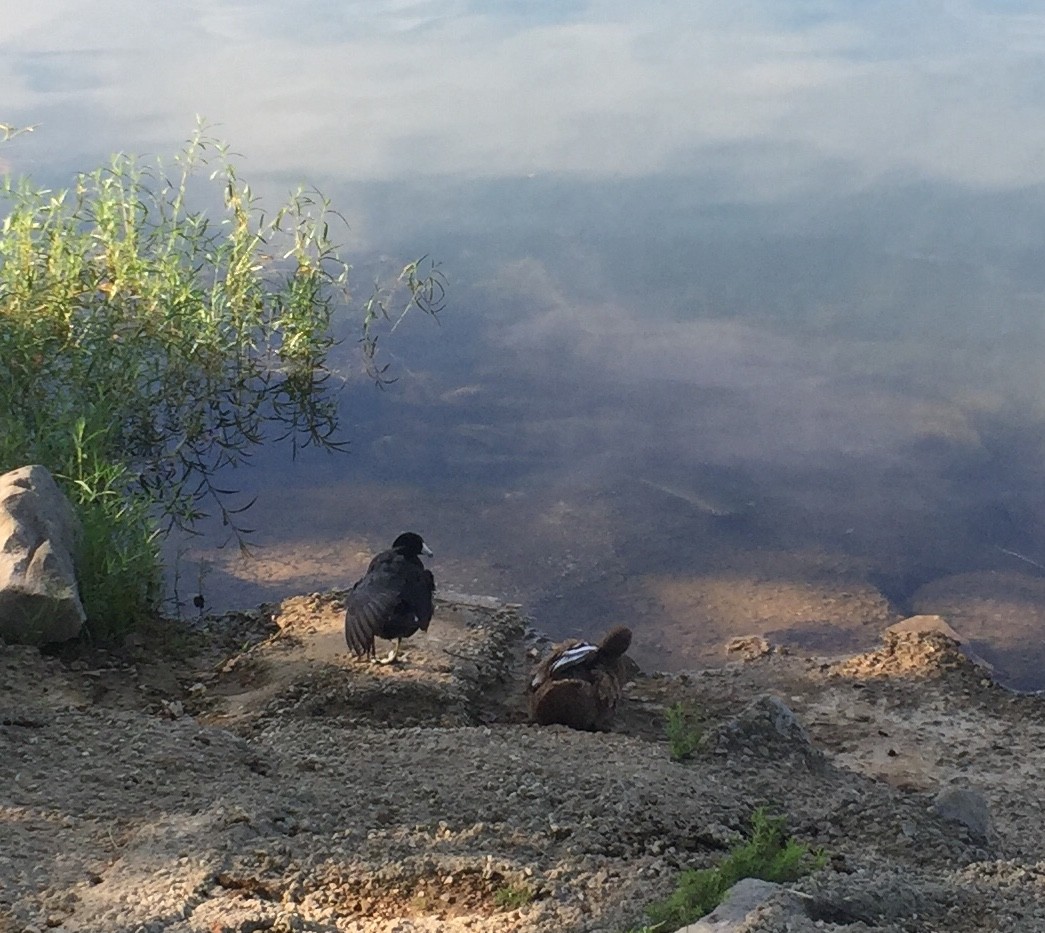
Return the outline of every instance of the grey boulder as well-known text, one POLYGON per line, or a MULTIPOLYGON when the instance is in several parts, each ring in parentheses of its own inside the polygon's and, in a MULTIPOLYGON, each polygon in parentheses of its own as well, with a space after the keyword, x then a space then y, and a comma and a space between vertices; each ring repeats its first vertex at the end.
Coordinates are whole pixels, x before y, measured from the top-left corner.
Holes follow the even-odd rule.
POLYGON ((796 922, 807 920, 807 916, 798 897, 778 884, 752 878, 745 878, 737 882, 728 892, 722 903, 711 913, 702 919, 681 929, 677 933, 741 933, 758 920, 764 908, 772 904, 786 915, 790 921, 786 928, 794 928, 796 922))
POLYGON ((0 475, 0 638, 11 643, 38 645, 74 638, 80 631, 86 616, 79 595, 74 557, 80 526, 72 507, 46 468, 32 464, 0 475))
POLYGON ((777 759, 793 757, 801 760, 808 769, 820 773, 827 767, 824 753, 814 745, 809 735, 793 711, 778 697, 768 694, 758 697, 741 710, 737 717, 722 724, 711 731, 707 743, 720 754, 738 751, 745 754, 777 759))
POLYGON ((933 800, 932 811, 945 820, 965 826, 974 837, 983 840, 987 839, 991 831, 991 820, 988 804, 983 794, 979 790, 950 786, 940 791, 933 800))

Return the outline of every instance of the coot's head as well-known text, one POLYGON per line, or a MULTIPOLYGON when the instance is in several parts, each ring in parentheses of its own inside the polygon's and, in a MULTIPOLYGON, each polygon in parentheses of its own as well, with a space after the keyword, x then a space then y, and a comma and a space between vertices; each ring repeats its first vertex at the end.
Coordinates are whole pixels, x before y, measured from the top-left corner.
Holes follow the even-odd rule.
POLYGON ((412 532, 406 532, 398 536, 392 544, 392 549, 406 556, 418 556, 422 554, 429 556, 434 556, 432 551, 425 543, 420 535, 412 532))

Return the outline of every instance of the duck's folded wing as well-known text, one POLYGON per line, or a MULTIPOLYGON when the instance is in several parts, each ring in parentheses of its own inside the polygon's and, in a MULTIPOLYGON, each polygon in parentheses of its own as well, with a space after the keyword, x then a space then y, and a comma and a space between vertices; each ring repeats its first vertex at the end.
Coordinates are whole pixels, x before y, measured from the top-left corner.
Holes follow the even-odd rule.
POLYGON ((577 642, 568 642, 558 646, 534 668, 531 674, 530 690, 538 690, 547 680, 558 680, 580 674, 587 661, 592 660, 599 649, 593 645, 577 642))
POLYGON ((551 666, 550 673, 554 675, 561 675, 572 668, 582 665, 600 650, 598 646, 586 643, 577 645, 562 652, 551 666))

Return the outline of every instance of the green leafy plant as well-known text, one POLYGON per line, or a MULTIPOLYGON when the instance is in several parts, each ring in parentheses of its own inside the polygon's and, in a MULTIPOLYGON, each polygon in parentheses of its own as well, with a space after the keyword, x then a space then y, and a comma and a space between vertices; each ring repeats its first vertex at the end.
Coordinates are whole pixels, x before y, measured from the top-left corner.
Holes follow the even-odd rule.
MULTIPOLYGON (((44 463, 63 483, 84 523, 79 572, 90 632, 99 637, 117 636, 154 610, 160 579, 159 536, 175 525, 188 529, 207 512, 216 512, 242 546, 251 530, 239 524, 245 505, 216 478, 247 462, 257 445, 272 440, 339 450, 338 392, 347 379, 330 365, 333 315, 350 304, 347 266, 330 234, 341 218, 318 192, 300 189, 272 214, 265 214, 224 145, 208 137, 202 124, 170 167, 120 154, 105 167, 78 176, 68 190, 41 190, 24 177, 0 181, 0 361, 0 472, 27 463, 44 463)), ((436 265, 421 259, 408 265, 394 283, 376 291, 360 310, 360 340, 365 370, 380 383, 390 379, 377 354, 378 331, 415 307, 434 316, 443 306, 444 280, 436 265)), ((0 126, 0 138, 17 135, 12 127, 0 126)))
POLYGON ((789 838, 785 832, 786 818, 769 816, 761 807, 751 817, 752 834, 750 839, 734 848, 718 865, 711 868, 685 870, 680 877, 676 889, 670 897, 647 908, 647 914, 652 924, 672 929, 691 923, 710 912, 720 904, 727 891, 742 878, 755 878, 778 883, 796 880, 826 864, 826 857, 822 851, 811 851, 808 847, 789 838))
POLYGON ((691 756, 699 746, 702 739, 702 732, 696 714, 693 710, 679 701, 667 710, 665 727, 669 744, 671 760, 681 761, 691 756))
POLYGON ((494 891, 494 902, 497 907, 506 910, 512 910, 525 906, 533 901, 534 893, 532 889, 524 884, 507 883, 494 891))
POLYGON ((81 417, 72 427, 73 471, 58 477, 70 483, 82 527, 77 564, 81 585, 81 598, 95 639, 106 641, 142 624, 159 598, 162 584, 159 536, 152 514, 152 502, 145 492, 134 489, 128 469, 124 464, 98 461, 97 455, 100 444, 94 434, 86 435, 86 423, 81 417))

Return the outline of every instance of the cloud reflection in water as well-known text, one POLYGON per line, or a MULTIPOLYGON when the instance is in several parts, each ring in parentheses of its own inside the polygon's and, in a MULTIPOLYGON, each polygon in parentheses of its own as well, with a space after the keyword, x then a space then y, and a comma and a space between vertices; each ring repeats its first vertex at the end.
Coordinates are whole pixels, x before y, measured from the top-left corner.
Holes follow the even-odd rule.
POLYGON ((252 520, 269 546, 267 570, 254 564, 254 594, 352 579, 360 553, 423 515, 425 535, 440 546, 441 574, 463 586, 523 597, 550 626, 594 632, 617 620, 662 633, 649 661, 684 665, 714 648, 724 587, 755 594, 747 606, 783 593, 780 614, 812 633, 861 615, 854 596, 875 585, 903 612, 929 579, 1013 565, 999 547, 1044 562, 1042 270, 1045 16, 1032 4, 831 5, 584 2, 192 3, 178 6, 43 0, 6 10, 0 60, 6 123, 42 126, 3 150, 4 163, 54 185, 118 149, 171 153, 201 112, 247 157, 245 169, 267 201, 302 179, 313 180, 345 207, 362 270, 374 252, 437 255, 451 276, 453 307, 440 330, 406 327, 391 346, 404 381, 381 396, 355 385, 344 403, 355 452, 346 461, 307 456, 295 466, 271 450, 246 480, 263 494, 252 520), (798 598, 823 567, 836 567, 850 597, 798 598))

